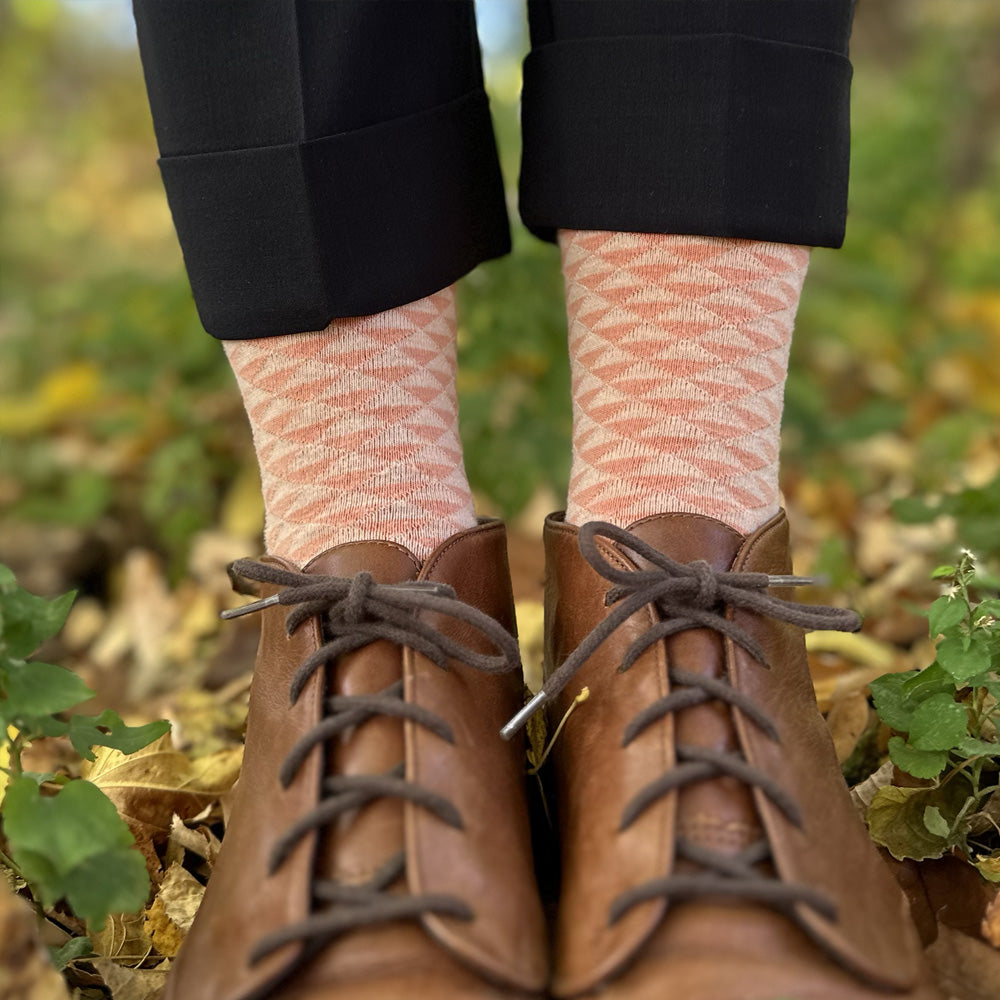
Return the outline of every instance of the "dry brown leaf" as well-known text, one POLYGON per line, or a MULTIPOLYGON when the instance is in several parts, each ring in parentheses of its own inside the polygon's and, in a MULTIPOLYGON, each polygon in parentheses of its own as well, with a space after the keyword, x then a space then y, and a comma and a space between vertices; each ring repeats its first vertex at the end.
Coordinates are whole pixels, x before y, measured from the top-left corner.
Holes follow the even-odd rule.
POLYGON ((221 842, 207 825, 200 825, 194 829, 190 827, 176 814, 172 819, 165 861, 168 866, 174 863, 183 863, 185 854, 189 852, 206 861, 209 872, 213 868, 221 847, 221 842))
POLYGON ((169 960, 165 960, 153 969, 132 969, 121 966, 109 959, 97 959, 93 962, 103 977, 112 995, 112 1000, 159 1000, 162 994, 170 964, 169 960))
POLYGON ((984 939, 996 948, 1000 948, 1000 895, 996 895, 987 907, 983 917, 981 932, 984 939))
POLYGON ((926 950, 926 955, 942 990, 946 996, 960 998, 964 1000, 995 1000, 1000 994, 1000 952, 983 942, 945 925, 939 925, 937 940, 926 950))
POLYGON ((205 891, 205 887, 179 864, 173 864, 168 870, 157 896, 158 901, 162 903, 165 912, 170 921, 179 928, 182 933, 186 934, 193 921, 205 891))
POLYGON ((156 874, 159 866, 152 848, 154 843, 162 843, 168 836, 173 816, 190 817, 222 798, 231 787, 238 773, 237 751, 228 751, 192 762, 186 755, 174 750, 169 733, 131 756, 109 748, 95 748, 95 761, 84 763, 83 776, 102 789, 128 824, 145 855, 152 874, 156 874))
POLYGON ((102 931, 89 933, 94 952, 98 957, 111 959, 121 965, 136 967, 142 964, 149 956, 154 945, 144 927, 144 918, 141 914, 110 914, 102 931))
POLYGON ((160 561, 153 553, 142 549, 134 549, 127 553, 122 568, 123 575, 121 611, 126 619, 134 664, 128 675, 130 694, 133 698, 140 700, 162 685, 168 665, 166 646, 176 626, 179 613, 175 599, 168 589, 160 561))
POLYGON ((0 882, 0 1000, 68 1000, 68 995, 63 978, 52 966, 38 936, 36 920, 31 908, 7 889, 5 882, 0 882))
POLYGON ((891 760, 888 760, 866 779, 851 789, 851 798, 863 818, 867 815, 868 810, 877 792, 892 783, 894 772, 894 766, 891 760))
POLYGON ((843 764, 853 752, 860 738, 868 728, 871 712, 867 699, 864 694, 859 692, 835 700, 826 719, 830 730, 839 763, 843 764))

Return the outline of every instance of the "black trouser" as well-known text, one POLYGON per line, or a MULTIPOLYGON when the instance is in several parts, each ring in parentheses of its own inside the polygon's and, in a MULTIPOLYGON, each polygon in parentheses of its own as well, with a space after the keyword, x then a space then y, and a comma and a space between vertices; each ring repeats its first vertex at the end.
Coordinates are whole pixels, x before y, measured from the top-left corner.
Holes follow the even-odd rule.
MULTIPOLYGON (((443 289, 479 263, 509 250, 508 224, 470 0, 134 0, 141 52, 161 157, 161 169, 199 312, 207 331, 220 338, 250 338, 323 328, 334 317, 371 314, 443 289)), ((851 68, 846 55, 854 0, 533 0, 529 4, 532 50, 524 66, 520 211, 527 228, 548 240, 561 228, 716 235, 838 247, 843 240, 849 146, 848 104, 851 68)))

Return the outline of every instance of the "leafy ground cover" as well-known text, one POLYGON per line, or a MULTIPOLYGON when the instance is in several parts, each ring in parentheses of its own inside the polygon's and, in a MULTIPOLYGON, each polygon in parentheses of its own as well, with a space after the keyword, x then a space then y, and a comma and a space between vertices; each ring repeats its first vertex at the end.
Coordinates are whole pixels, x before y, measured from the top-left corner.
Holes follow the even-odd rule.
MULTIPOLYGON (((133 727, 168 718, 172 730, 132 755, 98 746, 90 762, 67 734, 26 743, 24 719, 11 719, 22 771, 49 776, 22 793, 26 808, 52 808, 70 788, 92 785, 113 803, 142 852, 153 891, 140 914, 88 922, 38 882, 45 941, 65 964, 65 981, 82 996, 154 997, 190 921, 224 833, 226 792, 236 774, 256 634, 243 619, 220 627, 216 614, 232 604, 224 564, 258 551, 261 511, 249 434, 223 354, 197 324, 154 163, 154 144, 134 50, 100 29, 101 5, 12 0, 0 6, 0 399, 0 560, 33 595, 78 594, 62 631, 47 638, 36 658, 72 671, 78 683, 62 702, 34 706, 67 727, 73 699, 97 729, 117 730, 110 709, 133 727)), ((815 251, 799 317, 786 404, 783 487, 796 541, 796 570, 829 578, 809 599, 855 606, 866 618, 860 635, 817 634, 808 640, 815 685, 848 780, 916 903, 936 967, 957 1000, 1000 996, 991 940, 1000 940, 1000 915, 989 911, 1000 847, 996 754, 997 581, 1000 577, 1000 114, 1000 8, 975 0, 882 0, 860 5, 854 38, 854 144, 849 235, 842 251, 815 251)), ((510 517, 518 613, 528 666, 537 672, 541 625, 538 537, 543 513, 558 506, 568 468, 569 394, 557 253, 515 229, 515 254, 476 270, 461 286, 461 404, 469 471, 483 508, 510 517)), ((516 177, 516 61, 502 54, 491 65, 490 86, 506 176, 516 177)), ((0 895, 0 949, 35 927, 0 895)), ((25 640, 10 655, 21 662, 31 653, 25 640)), ((14 889, 27 896, 11 854, 14 889)))

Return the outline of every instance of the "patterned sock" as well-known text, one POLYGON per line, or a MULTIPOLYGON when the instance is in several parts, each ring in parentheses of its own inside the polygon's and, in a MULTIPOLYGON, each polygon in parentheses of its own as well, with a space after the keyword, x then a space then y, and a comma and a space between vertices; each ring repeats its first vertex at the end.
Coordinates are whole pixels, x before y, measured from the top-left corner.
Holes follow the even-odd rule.
POLYGON ((334 320, 325 331, 225 343, 225 349, 238 380, 251 425, 261 473, 265 510, 265 539, 268 552, 301 564, 325 549, 340 542, 381 539, 402 543, 422 559, 447 536, 476 524, 472 498, 464 470, 457 420, 454 291, 450 288, 419 301, 375 315, 334 320))
POLYGON ((778 467, 780 424, 791 334, 809 256, 807 247, 722 238, 564 230, 559 233, 566 289, 574 414, 573 457, 566 520, 578 524, 598 518, 625 526, 644 516, 667 512, 701 513, 721 520, 744 534, 753 530, 778 511, 778 467))

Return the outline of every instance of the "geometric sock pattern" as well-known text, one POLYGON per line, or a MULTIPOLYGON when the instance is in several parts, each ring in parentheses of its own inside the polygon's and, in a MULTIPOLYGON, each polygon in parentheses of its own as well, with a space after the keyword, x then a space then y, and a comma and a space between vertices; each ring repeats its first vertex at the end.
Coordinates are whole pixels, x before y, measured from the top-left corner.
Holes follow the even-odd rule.
POLYGON ((403 544, 422 560, 449 535, 476 524, 472 497, 465 474, 458 431, 454 290, 449 288, 413 303, 370 316, 336 319, 323 331, 224 343, 248 413, 261 472, 267 551, 301 565, 332 545, 348 541, 387 540, 403 544))
POLYGON ((599 518, 625 527, 644 516, 667 512, 701 513, 723 521, 746 535, 777 513, 779 502, 778 467, 781 418, 792 328, 809 259, 809 248, 785 244, 711 237, 559 230, 568 317, 573 409, 573 454, 566 520, 577 525, 599 518))

